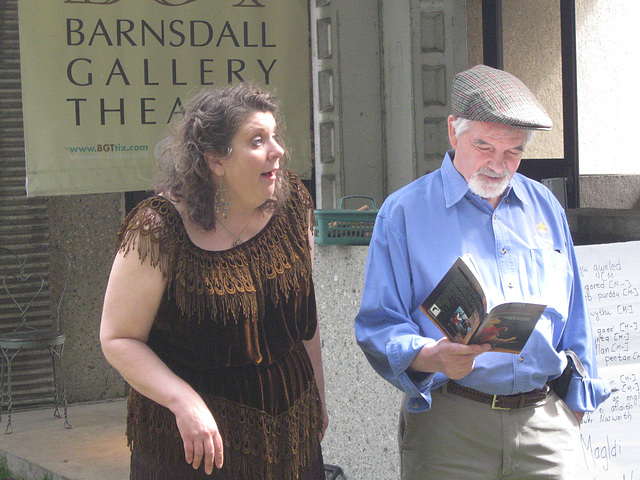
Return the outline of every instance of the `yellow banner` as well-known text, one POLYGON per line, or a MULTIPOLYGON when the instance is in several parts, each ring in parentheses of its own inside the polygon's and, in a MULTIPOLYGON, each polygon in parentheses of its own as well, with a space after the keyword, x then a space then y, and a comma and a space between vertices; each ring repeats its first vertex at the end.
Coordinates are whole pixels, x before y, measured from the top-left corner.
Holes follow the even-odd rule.
POLYGON ((150 189, 155 169, 154 148, 166 133, 168 123, 176 116, 187 99, 202 89, 252 81, 274 92, 280 101, 294 170, 303 178, 311 178, 311 155, 308 2, 302 0, 18 0, 28 196, 118 192, 150 189))

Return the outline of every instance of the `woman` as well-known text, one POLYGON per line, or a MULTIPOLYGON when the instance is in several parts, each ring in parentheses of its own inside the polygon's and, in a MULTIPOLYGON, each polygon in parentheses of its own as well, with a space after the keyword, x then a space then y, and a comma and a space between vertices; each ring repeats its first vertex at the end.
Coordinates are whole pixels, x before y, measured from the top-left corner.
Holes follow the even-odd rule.
POLYGON ((159 194, 140 203, 128 216, 118 234, 118 248, 106 292, 100 334, 104 355, 132 387, 128 403, 127 434, 132 453, 130 479, 161 480, 213 478, 218 479, 325 479, 320 444, 327 423, 318 327, 311 271, 313 252, 312 200, 297 176, 285 169, 286 154, 277 135, 277 104, 269 94, 246 84, 225 89, 204 91, 193 99, 166 146, 167 167, 156 185, 159 194))

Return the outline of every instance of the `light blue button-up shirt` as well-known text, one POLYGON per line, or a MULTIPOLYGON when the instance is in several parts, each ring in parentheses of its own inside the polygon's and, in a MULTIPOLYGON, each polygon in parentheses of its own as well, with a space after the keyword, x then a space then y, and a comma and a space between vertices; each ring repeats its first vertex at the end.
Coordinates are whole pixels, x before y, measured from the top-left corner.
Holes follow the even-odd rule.
POLYGON ((488 351, 477 357, 473 371, 457 383, 490 394, 515 394, 543 387, 548 380, 558 377, 566 366, 565 349, 571 349, 578 355, 587 372, 587 378, 573 377, 565 401, 575 411, 592 411, 611 394, 608 383, 598 378, 592 330, 582 290, 574 249, 564 211, 551 192, 545 187, 519 174, 515 174, 497 209, 470 191, 466 181, 453 165, 453 151, 447 153, 441 169, 422 177, 388 197, 378 213, 368 252, 363 298, 355 323, 356 337, 369 362, 380 375, 408 395, 407 408, 411 411, 424 411, 431 406, 431 389, 441 387, 448 379, 443 373, 425 374, 406 370, 421 348, 442 338, 442 333, 419 308, 422 303, 459 256, 470 252, 483 277, 489 309, 498 304, 510 301, 540 303, 548 306, 520 355, 488 351))

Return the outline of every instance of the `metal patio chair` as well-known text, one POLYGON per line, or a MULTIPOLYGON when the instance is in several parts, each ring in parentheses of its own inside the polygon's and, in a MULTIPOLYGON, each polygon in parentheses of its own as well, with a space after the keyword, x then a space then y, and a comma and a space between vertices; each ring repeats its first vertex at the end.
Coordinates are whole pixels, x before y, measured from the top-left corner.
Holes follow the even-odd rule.
MULTIPOLYGON (((54 417, 61 418, 60 408, 62 408, 65 428, 72 428, 68 420, 66 392, 64 381, 62 357, 66 338, 59 328, 60 318, 60 309, 66 290, 72 267, 69 257, 58 249, 54 249, 64 258, 65 266, 58 300, 54 306, 51 294, 51 286, 48 273, 50 257, 54 250, 52 247, 40 247, 21 255, 4 247, 0 247, 0 394, 0 423, 5 407, 8 419, 5 434, 13 433, 12 414, 14 403, 14 382, 17 371, 27 364, 13 363, 19 354, 35 349, 48 350, 51 360, 53 387, 54 417)), ((52 397, 39 393, 33 396, 37 399, 52 397)))
POLYGON ((347 478, 343 471, 339 466, 328 464, 324 464, 325 476, 325 480, 346 480, 347 478))

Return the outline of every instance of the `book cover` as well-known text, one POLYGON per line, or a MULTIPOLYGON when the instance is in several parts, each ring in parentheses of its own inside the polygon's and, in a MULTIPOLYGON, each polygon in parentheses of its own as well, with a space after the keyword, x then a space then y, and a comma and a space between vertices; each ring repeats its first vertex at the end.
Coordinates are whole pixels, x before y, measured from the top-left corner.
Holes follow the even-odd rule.
POLYGON ((534 329, 537 322, 545 309, 546 305, 517 302, 506 303, 495 306, 491 311, 487 312, 487 302, 482 283, 482 278, 470 254, 459 257, 442 279, 423 303, 420 308, 451 341, 466 344, 474 344, 489 343, 494 351, 513 353, 520 353, 534 329))

